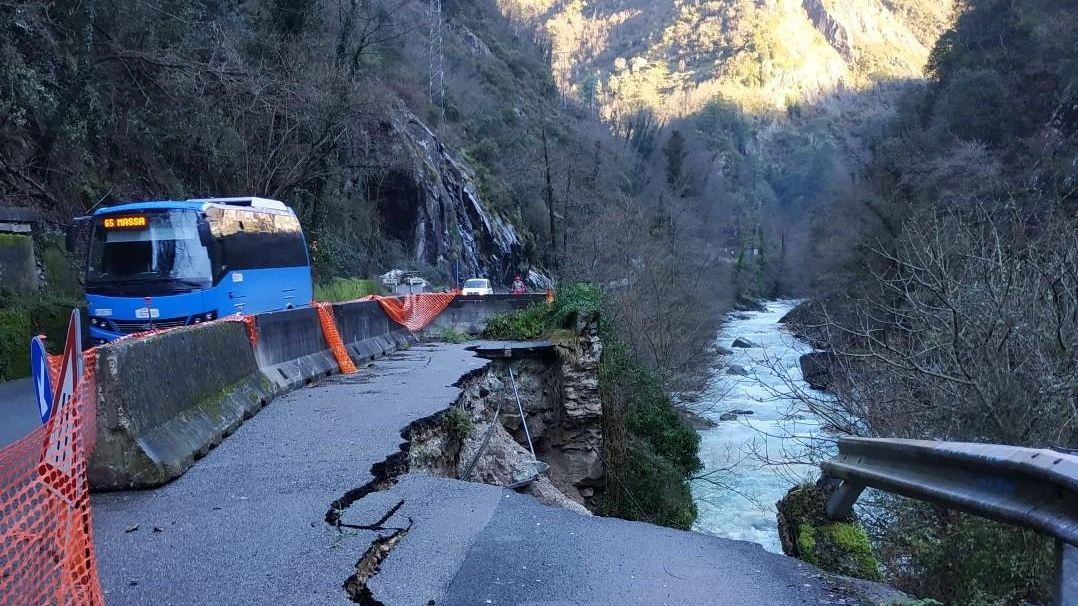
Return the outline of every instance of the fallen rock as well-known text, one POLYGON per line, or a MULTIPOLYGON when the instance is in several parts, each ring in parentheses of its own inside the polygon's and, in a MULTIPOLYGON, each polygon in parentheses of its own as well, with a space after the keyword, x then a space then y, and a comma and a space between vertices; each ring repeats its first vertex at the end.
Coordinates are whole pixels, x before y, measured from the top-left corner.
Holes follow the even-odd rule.
POLYGON ((750 373, 742 366, 735 364, 733 364, 725 368, 725 372, 727 375, 742 376, 748 376, 750 373))
POLYGON ((738 415, 753 415, 755 411, 744 409, 736 409, 729 411, 731 412, 738 415))
POLYGON ((738 415, 733 412, 723 413, 720 417, 720 421, 734 421, 738 419, 738 415))
POLYGON ((715 347, 715 354, 726 356, 731 355, 735 352, 730 349, 720 345, 715 347))
POLYGON ((737 348, 757 348, 761 347, 761 346, 748 339, 740 337, 733 341, 732 347, 737 348))

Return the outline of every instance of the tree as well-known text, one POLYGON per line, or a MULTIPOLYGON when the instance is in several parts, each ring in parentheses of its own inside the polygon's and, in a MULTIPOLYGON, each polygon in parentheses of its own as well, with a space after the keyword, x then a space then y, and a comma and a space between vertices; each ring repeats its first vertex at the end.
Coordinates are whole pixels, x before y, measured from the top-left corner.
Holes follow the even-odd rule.
POLYGON ((992 69, 983 69, 975 71, 961 70, 956 73, 943 91, 936 107, 937 114, 944 126, 965 140, 978 140, 993 144, 999 144, 1007 136, 1010 111, 1008 105, 1009 92, 1002 76, 992 69))
POLYGON ((684 162, 687 155, 684 138, 679 130, 674 129, 671 134, 663 151, 666 158, 666 180, 668 185, 672 188, 676 190, 681 186, 683 176, 684 162))

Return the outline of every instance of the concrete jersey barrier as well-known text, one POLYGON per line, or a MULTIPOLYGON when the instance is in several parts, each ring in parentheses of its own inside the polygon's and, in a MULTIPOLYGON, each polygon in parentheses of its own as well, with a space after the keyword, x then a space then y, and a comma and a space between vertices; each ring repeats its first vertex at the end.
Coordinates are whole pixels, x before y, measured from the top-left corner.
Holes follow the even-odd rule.
POLYGON ((326 340, 315 309, 308 307, 256 315, 256 339, 254 354, 259 369, 279 390, 289 390, 307 384, 312 378, 328 376, 338 370, 338 365, 326 340))
POLYGON ((276 390, 259 372, 244 325, 238 322, 220 322, 99 347, 95 373, 97 378, 96 445, 87 471, 92 488, 111 490, 137 488, 160 485, 180 475, 193 465, 195 459, 205 454, 273 397, 276 390))
POLYGON ((390 319, 377 301, 359 301, 355 302, 337 304, 333 305, 333 312, 340 336, 351 356, 356 363, 378 357, 395 350, 412 339, 410 331, 390 319))
POLYGON ((452 328, 470 335, 479 335, 484 331, 489 320, 493 315, 509 313, 524 308, 533 303, 545 301, 546 294, 523 294, 521 295, 480 295, 457 296, 450 304, 424 331, 429 334, 435 334, 443 328, 452 328))

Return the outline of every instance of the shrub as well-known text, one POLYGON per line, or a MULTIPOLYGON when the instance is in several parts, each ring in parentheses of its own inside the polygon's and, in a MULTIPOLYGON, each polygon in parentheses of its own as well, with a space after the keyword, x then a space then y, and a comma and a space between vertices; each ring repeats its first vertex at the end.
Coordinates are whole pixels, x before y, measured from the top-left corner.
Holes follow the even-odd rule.
POLYGON ((545 335, 551 318, 550 309, 546 303, 538 302, 530 305, 524 309, 506 314, 498 314, 491 317, 483 334, 486 338, 500 340, 532 340, 541 338, 545 335))
POLYGON ((674 408, 655 375, 639 363, 607 330, 604 334, 604 351, 600 369, 600 385, 604 414, 604 450, 608 476, 607 487, 599 506, 599 514, 643 521, 684 529, 690 529, 698 514, 689 487, 690 476, 702 467, 698 457, 699 436, 674 408))
POLYGON ((462 331, 450 326, 442 327, 439 333, 441 340, 447 343, 460 344, 468 341, 472 338, 462 331))
POLYGON ((460 440, 465 439, 472 429, 474 424, 468 413, 458 406, 452 406, 446 414, 447 428, 450 434, 460 440))

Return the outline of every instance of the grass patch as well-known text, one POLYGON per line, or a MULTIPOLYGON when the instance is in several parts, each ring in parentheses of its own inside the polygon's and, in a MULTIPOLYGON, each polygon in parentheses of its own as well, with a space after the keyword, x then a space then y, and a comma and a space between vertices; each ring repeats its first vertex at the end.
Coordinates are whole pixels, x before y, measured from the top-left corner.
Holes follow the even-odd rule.
POLYGON ((472 339, 470 336, 457 328, 450 326, 445 326, 440 329, 439 334, 440 339, 446 343, 459 344, 464 343, 472 339))
POLYGON ((452 406, 449 410, 446 416, 447 422, 447 427, 450 434, 460 440, 464 440, 473 428, 474 424, 468 413, 458 406, 452 406))
POLYGON ((335 278, 329 282, 315 285, 314 292, 315 299, 320 302, 328 302, 332 303, 350 301, 368 296, 381 294, 381 289, 377 282, 370 280, 346 278, 335 278))

